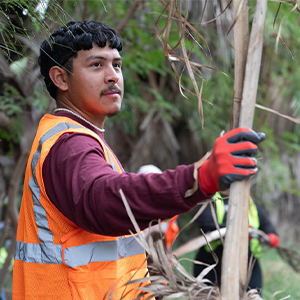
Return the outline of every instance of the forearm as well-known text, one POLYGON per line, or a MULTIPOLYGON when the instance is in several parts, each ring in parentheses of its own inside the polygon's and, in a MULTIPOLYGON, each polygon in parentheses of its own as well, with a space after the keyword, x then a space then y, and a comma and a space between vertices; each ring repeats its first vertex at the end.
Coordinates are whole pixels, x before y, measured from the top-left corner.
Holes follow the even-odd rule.
POLYGON ((151 220, 167 218, 190 210, 194 205, 207 197, 198 189, 190 197, 185 197, 186 191, 192 188, 195 182, 193 171, 193 165, 177 167, 177 170, 167 171, 162 174, 140 174, 126 173, 120 174, 114 171, 110 165, 105 161, 103 151, 94 139, 83 137, 72 137, 67 135, 59 139, 58 143, 54 145, 45 161, 43 168, 43 176, 47 194, 56 207, 68 218, 78 226, 88 231, 105 235, 115 235, 128 234, 129 229, 134 230, 126 211, 119 191, 122 189, 138 223, 142 229, 148 226, 151 220))

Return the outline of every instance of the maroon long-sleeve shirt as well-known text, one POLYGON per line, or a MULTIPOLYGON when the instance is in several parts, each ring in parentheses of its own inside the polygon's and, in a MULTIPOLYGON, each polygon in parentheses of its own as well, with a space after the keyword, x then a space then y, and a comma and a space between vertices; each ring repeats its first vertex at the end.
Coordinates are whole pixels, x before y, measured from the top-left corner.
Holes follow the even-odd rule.
MULTIPOLYGON (((125 209, 119 190, 122 190, 141 229, 148 227, 151 220, 164 219, 188 211, 199 202, 210 197, 202 192, 200 188, 191 196, 185 198, 185 192, 193 187, 195 180, 193 176, 194 164, 178 166, 175 170, 168 170, 160 174, 137 174, 125 172, 120 174, 113 170, 110 164, 106 163, 103 150, 98 141, 87 135, 76 133, 67 133, 62 135, 52 147, 43 164, 43 178, 47 195, 53 203, 64 215, 81 228, 90 232, 106 235, 117 236, 129 233, 129 229, 135 231, 125 209)), ((57 115, 71 118, 97 133, 104 142, 104 134, 98 131, 82 120, 70 114, 61 112, 57 115)))

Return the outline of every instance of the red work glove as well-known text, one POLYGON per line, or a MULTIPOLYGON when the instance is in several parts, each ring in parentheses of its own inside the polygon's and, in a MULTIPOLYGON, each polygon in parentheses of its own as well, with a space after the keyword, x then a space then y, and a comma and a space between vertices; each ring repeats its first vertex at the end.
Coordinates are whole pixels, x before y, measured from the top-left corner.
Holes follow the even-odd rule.
POLYGON ((269 245, 270 247, 274 247, 275 248, 279 246, 280 242, 279 238, 276 234, 270 233, 269 235, 268 233, 269 241, 269 245))
POLYGON ((216 140, 210 156, 198 170, 198 180, 203 192, 207 194, 212 194, 219 190, 222 191, 229 189, 231 183, 237 180, 242 180, 256 173, 257 171, 257 160, 252 156, 256 156, 258 149, 257 145, 266 138, 264 133, 257 133, 253 130, 242 128, 235 128, 216 140))

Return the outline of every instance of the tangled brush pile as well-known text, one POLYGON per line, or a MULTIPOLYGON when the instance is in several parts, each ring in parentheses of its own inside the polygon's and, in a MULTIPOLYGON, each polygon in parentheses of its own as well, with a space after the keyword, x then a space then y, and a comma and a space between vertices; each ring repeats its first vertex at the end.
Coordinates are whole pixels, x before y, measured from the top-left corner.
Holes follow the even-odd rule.
MULTIPOLYGON (((151 262, 149 265, 149 277, 143 278, 137 281, 128 282, 127 284, 151 280, 149 284, 140 288, 143 292, 141 294, 139 299, 148 294, 148 299, 151 299, 149 293, 153 295, 158 299, 168 299, 209 300, 221 300, 221 293, 219 287, 203 277, 209 272, 214 269, 215 265, 207 266, 203 272, 197 277, 195 277, 188 273, 182 265, 176 256, 166 251, 165 244, 163 237, 154 241, 151 235, 147 241, 140 236, 140 242, 147 252, 148 258, 151 262)), ((258 290, 250 290, 249 292, 241 291, 242 295, 240 300, 262 300, 257 291, 258 290)), ((195 263, 202 263, 200 262, 192 261, 195 263)))
MULTIPOLYGON (((160 234, 154 238, 150 234, 147 239, 143 235, 133 215, 122 191, 120 191, 125 207, 138 235, 134 235, 137 240, 145 250, 147 254, 148 266, 149 272, 148 276, 140 279, 127 282, 127 285, 137 283, 141 284, 150 280, 150 283, 139 288, 142 292, 136 300, 140 299, 147 300, 153 299, 153 295, 157 299, 178 299, 182 300, 186 299, 191 300, 221 300, 221 293, 219 287, 215 285, 207 279, 204 278, 207 273, 214 269, 216 264, 206 267, 198 277, 193 276, 187 272, 180 262, 181 260, 177 258, 174 254, 170 253, 166 250, 164 238, 163 234, 160 234)), ((241 291, 241 296, 240 300, 262 300, 257 290, 252 290, 248 291, 241 291)), ((204 264, 198 261, 193 261, 193 263, 204 264)))

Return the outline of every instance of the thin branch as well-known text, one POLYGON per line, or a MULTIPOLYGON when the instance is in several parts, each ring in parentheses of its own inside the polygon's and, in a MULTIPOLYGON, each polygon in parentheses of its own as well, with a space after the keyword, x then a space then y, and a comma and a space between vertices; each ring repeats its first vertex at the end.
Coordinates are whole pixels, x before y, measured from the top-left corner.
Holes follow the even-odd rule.
POLYGON ((126 26, 129 21, 133 16, 139 7, 140 5, 144 5, 144 0, 135 0, 131 5, 131 6, 128 12, 124 18, 119 23, 116 27, 116 30, 119 32, 121 32, 126 26))
POLYGON ((9 118, 3 113, 5 112, 0 112, 0 128, 7 128, 9 124, 9 118))

